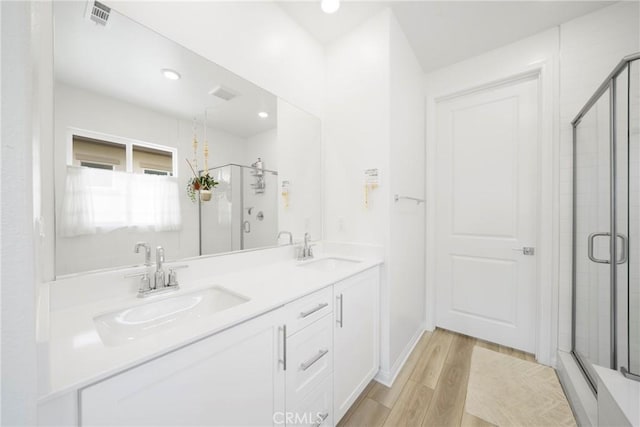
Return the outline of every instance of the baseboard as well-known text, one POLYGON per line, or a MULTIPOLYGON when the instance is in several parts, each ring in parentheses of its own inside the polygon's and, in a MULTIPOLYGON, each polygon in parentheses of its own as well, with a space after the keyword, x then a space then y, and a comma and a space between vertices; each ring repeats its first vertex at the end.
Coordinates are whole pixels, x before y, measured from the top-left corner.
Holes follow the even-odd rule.
POLYGON ((397 376, 409 357, 425 331, 426 331, 424 324, 422 324, 404 349, 392 367, 389 371, 381 369, 375 377, 374 380, 388 387, 391 387, 397 376))
POLYGON ((576 418, 577 424, 581 426, 598 426, 598 415, 597 400, 575 360, 571 354, 562 351, 558 351, 557 362, 557 373, 561 384, 576 418))

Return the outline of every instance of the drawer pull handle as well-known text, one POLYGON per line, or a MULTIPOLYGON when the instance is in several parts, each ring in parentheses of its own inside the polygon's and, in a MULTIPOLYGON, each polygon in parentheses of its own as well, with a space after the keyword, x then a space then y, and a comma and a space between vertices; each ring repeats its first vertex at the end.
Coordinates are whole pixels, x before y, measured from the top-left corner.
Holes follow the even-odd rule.
POLYGON ((314 427, 318 427, 328 418, 329 414, 327 411, 326 413, 322 414, 321 414, 318 416, 319 420, 319 422, 314 424, 314 427))
POLYGON ((286 371, 287 369, 287 329, 286 324, 278 328, 282 331, 282 357, 279 361, 283 366, 283 370, 286 371))
POLYGON ((302 371, 306 371, 308 369, 318 361, 330 351, 327 349, 322 349, 314 356, 309 360, 307 362, 301 363, 300 367, 301 367, 302 371))
POLYGON ((300 312, 300 318, 305 318, 318 311, 328 306, 329 305, 326 301, 325 303, 321 303, 319 304, 315 307, 306 311, 302 312, 300 312))

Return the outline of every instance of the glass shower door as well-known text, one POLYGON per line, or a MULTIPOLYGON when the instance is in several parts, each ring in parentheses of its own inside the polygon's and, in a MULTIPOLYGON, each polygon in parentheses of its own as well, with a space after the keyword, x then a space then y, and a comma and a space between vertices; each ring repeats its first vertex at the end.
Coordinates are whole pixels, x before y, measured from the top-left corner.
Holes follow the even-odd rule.
POLYGON ((200 215, 199 234, 200 232, 200 255, 212 254, 228 252, 234 250, 233 243, 233 227, 234 223, 233 214, 234 204, 233 191, 234 187, 233 170, 229 165, 210 169, 209 173, 220 184, 215 188, 211 201, 204 203, 199 203, 200 215))
POLYGON ((574 306, 573 351, 590 380, 594 388, 597 381, 592 365, 611 367, 613 360, 611 304, 611 294, 612 276, 609 261, 611 257, 611 192, 610 93, 607 89, 575 127, 574 143, 574 306))
POLYGON ((640 140, 640 52, 623 59, 572 122, 574 134, 573 273, 573 352, 594 389, 597 383, 594 365, 620 370, 626 377, 640 381, 640 256, 640 140))
POLYGON ((618 279, 618 288, 621 293, 626 294, 627 300, 622 299, 621 312, 627 316, 619 322, 625 327, 620 332, 620 337, 626 348, 627 353, 622 353, 620 360, 620 366, 638 380, 640 376, 640 259, 638 255, 640 251, 640 59, 629 63, 627 70, 620 75, 620 102, 616 104, 622 113, 617 114, 619 124, 624 122, 624 126, 617 132, 621 139, 628 137, 628 203, 627 220, 629 241, 628 262, 628 280, 623 282, 618 279))

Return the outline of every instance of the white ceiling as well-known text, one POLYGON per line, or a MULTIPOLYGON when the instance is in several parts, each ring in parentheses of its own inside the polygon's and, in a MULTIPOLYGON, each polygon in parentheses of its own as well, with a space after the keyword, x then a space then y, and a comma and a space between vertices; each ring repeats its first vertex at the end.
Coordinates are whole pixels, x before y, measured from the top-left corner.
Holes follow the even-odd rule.
POLYGON ((367 1, 342 2, 340 9, 333 14, 327 14, 321 11, 320 6, 320 1, 315 1, 278 1, 276 2, 285 12, 318 41, 322 44, 328 44, 340 38, 377 13, 387 6, 389 2, 367 1))
POLYGON ((157 111, 188 119, 195 117, 202 121, 206 107, 210 126, 240 137, 245 138, 276 127, 277 119, 277 98, 272 94, 137 23, 113 11, 107 27, 98 26, 84 17, 86 3, 82 1, 55 2, 54 64, 56 80, 157 111), (219 84, 238 92, 239 96, 229 101, 223 101, 208 94, 219 84), (175 81, 167 80, 161 73, 162 68, 174 69, 182 75, 182 79, 175 81), (268 119, 261 119, 257 115, 261 110, 269 113, 268 119))
MULTIPOLYGON (((113 12, 107 27, 98 26, 85 19, 85 1, 55 2, 55 39, 54 44, 56 80, 159 111, 186 118, 198 117, 201 121, 206 107, 209 112, 209 125, 244 138, 276 127, 277 101, 275 96, 192 52, 123 16, 113 12), (221 102, 207 93, 220 83, 239 92, 240 96, 230 102, 221 102), (180 81, 167 81, 160 73, 161 68, 172 68, 183 74, 180 81), (267 111, 271 116, 266 120, 257 118, 257 111, 267 111)), ((520 39, 612 3, 589 1, 416 1, 368 2, 343 0, 341 7, 334 15, 323 14, 318 1, 278 2, 279 6, 321 43, 327 44, 335 41, 386 7, 392 8, 424 70, 429 71, 451 64, 520 39)))
POLYGON ((460 61, 516 41, 613 3, 605 1, 416 1, 367 2, 343 0, 340 8, 335 14, 329 15, 322 12, 318 1, 278 2, 281 8, 321 43, 325 45, 337 40, 387 6, 391 7, 411 45, 424 71, 428 72, 460 61))

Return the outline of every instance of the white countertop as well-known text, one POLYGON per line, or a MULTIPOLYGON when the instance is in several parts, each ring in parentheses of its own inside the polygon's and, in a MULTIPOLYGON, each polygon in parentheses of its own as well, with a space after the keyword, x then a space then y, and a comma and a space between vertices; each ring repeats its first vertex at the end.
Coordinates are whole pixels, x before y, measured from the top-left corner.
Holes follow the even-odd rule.
POLYGON ((183 323, 174 328, 141 338, 120 346, 108 346, 103 343, 95 327, 93 319, 101 314, 146 303, 152 300, 135 298, 130 292, 125 295, 113 295, 103 299, 95 299, 84 304, 72 304, 55 308, 41 314, 46 320, 48 329, 49 369, 48 385, 40 392, 42 401, 88 385, 198 340, 280 307, 287 303, 382 263, 380 258, 343 257, 361 261, 334 271, 320 271, 300 267, 299 262, 290 259, 237 271, 196 279, 181 281, 181 289, 175 293, 154 297, 153 301, 217 285, 246 297, 249 301, 207 317, 183 323))

